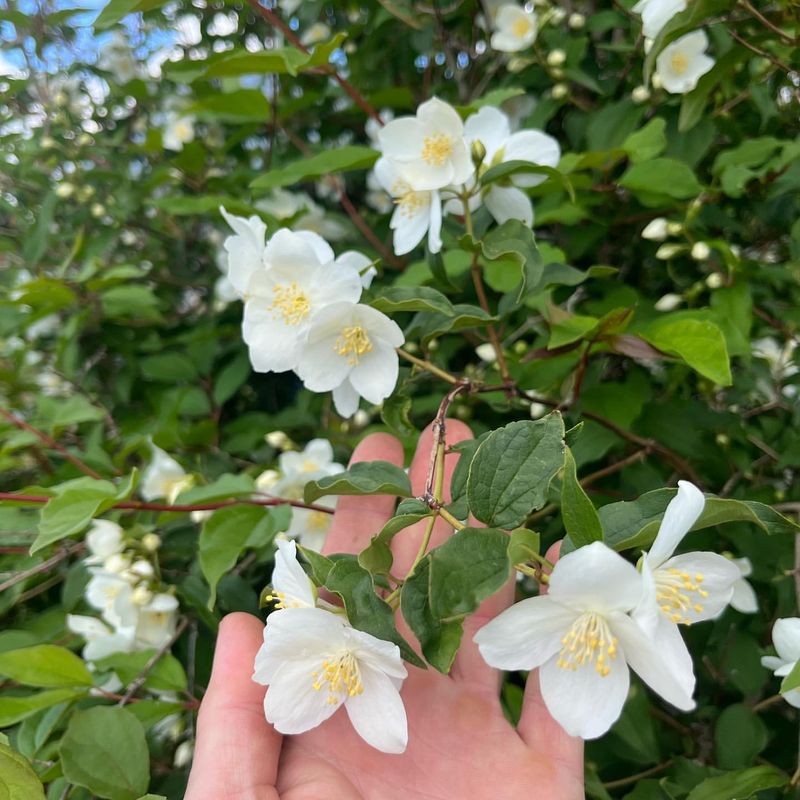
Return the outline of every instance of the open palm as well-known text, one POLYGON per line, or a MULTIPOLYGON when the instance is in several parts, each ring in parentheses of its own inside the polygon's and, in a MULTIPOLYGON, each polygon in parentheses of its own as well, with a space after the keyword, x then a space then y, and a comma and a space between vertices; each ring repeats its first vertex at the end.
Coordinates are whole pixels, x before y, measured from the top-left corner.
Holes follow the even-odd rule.
MULTIPOLYGON (((582 742, 567 736, 542 705, 536 672, 528 679, 520 724, 515 728, 504 718, 499 699, 500 673, 485 665, 471 639, 474 632, 512 602, 514 588, 512 584, 490 599, 466 622, 463 642, 450 675, 408 666, 409 676, 401 690, 409 722, 409 746, 403 755, 387 755, 371 748, 353 730, 345 713, 338 713, 318 728, 299 736, 282 738, 263 718, 264 689, 251 681, 254 656, 262 642, 263 622, 247 614, 233 614, 222 621, 211 681, 199 714, 196 754, 185 800, 463 800, 475 797, 494 797, 509 800, 577 800, 583 796, 582 742)), ((393 497, 342 497, 326 545, 325 552, 359 552, 392 514, 393 497)), ((353 461, 386 460, 402 466, 403 454, 399 441, 385 434, 372 434, 355 451, 353 461)), ((410 528, 394 537, 395 574, 406 574, 418 549, 422 529, 410 528)), ((432 441, 430 430, 422 435, 410 472, 414 492, 422 493, 432 441)), ((448 422, 448 445, 472 435, 464 424, 448 422)), ((430 546, 440 544, 453 531, 439 522, 430 546)), ((446 456, 447 486, 458 455, 446 456)), ((397 625, 407 638, 414 640, 400 617, 397 625)))

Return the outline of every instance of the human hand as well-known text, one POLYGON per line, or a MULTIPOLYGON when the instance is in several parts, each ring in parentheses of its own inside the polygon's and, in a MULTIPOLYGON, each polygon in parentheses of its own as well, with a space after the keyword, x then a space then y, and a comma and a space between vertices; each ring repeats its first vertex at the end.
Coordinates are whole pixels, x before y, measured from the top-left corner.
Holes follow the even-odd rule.
MULTIPOLYGON (((251 680, 255 655, 263 641, 263 622, 241 612, 227 616, 221 623, 211 680, 199 713, 195 757, 185 800, 463 800, 474 797, 494 797, 508 800, 583 800, 583 742, 568 736, 549 715, 539 693, 537 672, 532 672, 527 681, 521 719, 516 729, 505 719, 499 699, 500 673, 486 665, 472 640, 474 633, 513 601, 513 579, 465 621, 463 641, 449 676, 407 665, 409 675, 401 689, 410 728, 408 746, 403 755, 389 755, 371 748, 354 731, 346 714, 338 713, 309 733, 285 738, 265 721, 263 708, 264 688, 251 680)), ((341 497, 323 552, 360 552, 393 513, 394 497, 341 497)), ((403 466, 401 443, 387 434, 372 434, 357 447, 350 462, 384 460, 403 466)), ((401 575, 412 565, 424 531, 424 524, 403 530, 393 541, 395 565, 401 575)), ((422 435, 409 472, 414 492, 422 494, 433 440, 429 428, 422 435)), ((472 437, 468 427, 451 419, 447 424, 447 445, 472 437)), ((453 530, 438 519, 429 547, 440 545, 453 530)), ((458 456, 454 452, 445 458, 445 487, 449 484, 458 456)), ((410 642, 414 639, 398 612, 397 627, 410 642)))

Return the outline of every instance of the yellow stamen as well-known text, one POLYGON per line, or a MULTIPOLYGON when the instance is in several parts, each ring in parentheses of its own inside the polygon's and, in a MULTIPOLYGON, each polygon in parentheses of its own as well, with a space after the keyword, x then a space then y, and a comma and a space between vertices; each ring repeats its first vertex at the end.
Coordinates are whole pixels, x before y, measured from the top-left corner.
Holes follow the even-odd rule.
POLYGON ((709 593, 700 587, 705 577, 701 574, 696 574, 694 578, 688 573, 674 568, 657 570, 655 574, 656 586, 656 596, 661 610, 671 621, 677 624, 691 624, 691 620, 687 612, 693 611, 698 614, 703 611, 703 606, 698 600, 707 598, 709 593))
POLYGON ((363 693, 363 689, 358 662, 352 653, 344 651, 333 660, 323 662, 319 670, 315 670, 311 674, 313 679, 312 688, 316 691, 320 691, 327 685, 328 696, 325 702, 330 705, 337 705, 343 700, 363 693))
POLYGON ((511 30, 514 37, 523 38, 528 36, 533 28, 533 23, 527 18, 521 17, 512 24, 511 30))
POLYGON ((670 64, 673 71, 679 75, 685 73, 689 65, 689 58, 682 52, 674 52, 670 59, 670 64))
POLYGON ((279 285, 273 288, 273 301, 270 307, 277 316, 282 316, 284 323, 288 325, 297 325, 310 313, 310 302, 308 296, 294 283, 279 285))
POLYGON ((594 664, 595 671, 604 678, 611 673, 611 666, 606 662, 617 659, 617 640, 612 634, 604 618, 592 612, 587 612, 577 619, 561 641, 562 646, 557 663, 559 667, 574 672, 584 665, 594 664))
POLYGON ((372 351, 373 347, 366 330, 362 326, 358 325, 357 326, 347 327, 342 330, 341 336, 337 337, 334 346, 335 351, 339 356, 347 357, 348 362, 351 366, 355 366, 360 362, 360 357, 372 351))
POLYGON ((432 166, 441 167, 445 162, 453 153, 453 145, 451 139, 441 132, 429 137, 425 137, 423 141, 422 158, 426 163, 432 166))

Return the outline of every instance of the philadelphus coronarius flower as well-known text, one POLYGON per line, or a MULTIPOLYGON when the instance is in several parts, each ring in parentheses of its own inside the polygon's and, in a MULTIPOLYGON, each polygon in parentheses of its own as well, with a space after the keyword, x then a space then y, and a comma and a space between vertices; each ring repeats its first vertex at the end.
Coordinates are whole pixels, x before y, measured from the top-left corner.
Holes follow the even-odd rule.
POLYGON ((663 698, 681 710, 693 709, 694 676, 691 659, 680 636, 654 644, 630 615, 642 599, 642 578, 635 568, 602 542, 595 542, 560 558, 550 576, 548 594, 526 599, 512 606, 478 631, 474 638, 485 661, 495 668, 510 670, 530 670, 538 667, 542 697, 552 717, 571 735, 591 740, 604 734, 620 715, 629 690, 629 666, 663 698))
POLYGON ((158 499, 165 498, 172 504, 179 494, 192 486, 194 481, 193 476, 187 474, 179 463, 151 441, 150 445, 153 457, 143 473, 139 492, 146 501, 152 501, 158 499))
POLYGON ((96 565, 101 564, 110 557, 119 553, 124 549, 123 538, 123 530, 118 524, 108 520, 97 519, 92 522, 91 527, 86 536, 86 544, 90 554, 84 561, 88 565, 96 565))
MULTIPOLYGON (((778 619, 773 626, 772 637, 773 643, 777 652, 777 656, 764 656, 761 660, 762 665, 773 672, 776 677, 786 677, 793 669, 800 658, 800 618, 790 618, 778 619)), ((794 707, 800 708, 800 689, 794 689, 782 694, 784 699, 794 707)))
POLYGON ((630 10, 641 15, 644 36, 650 39, 654 39, 666 24, 677 14, 685 10, 687 6, 686 0, 641 0, 630 10))
POLYGON ((705 54, 708 44, 708 39, 705 31, 699 30, 685 35, 670 44, 661 51, 656 60, 656 73, 667 92, 681 94, 689 92, 695 88, 699 79, 713 68, 715 60, 705 54))
POLYGON ((350 627, 342 609, 321 608, 313 586, 297 561, 294 542, 279 542, 272 584, 277 610, 269 615, 264 632, 264 643, 256 655, 253 680, 269 687, 264 702, 265 718, 282 734, 299 734, 316 727, 344 706, 356 732, 371 746, 388 753, 402 753, 407 745, 407 719, 399 691, 407 674, 397 646, 350 627))
POLYGON ((176 151, 181 151, 186 143, 193 142, 195 135, 195 116, 173 110, 166 113, 165 118, 164 127, 162 131, 162 142, 165 149, 176 151))
POLYGON ((526 10, 515 4, 504 4, 499 9, 494 18, 495 31, 492 35, 490 42, 492 48, 501 52, 518 52, 531 46, 536 39, 538 32, 538 20, 535 12, 526 10))

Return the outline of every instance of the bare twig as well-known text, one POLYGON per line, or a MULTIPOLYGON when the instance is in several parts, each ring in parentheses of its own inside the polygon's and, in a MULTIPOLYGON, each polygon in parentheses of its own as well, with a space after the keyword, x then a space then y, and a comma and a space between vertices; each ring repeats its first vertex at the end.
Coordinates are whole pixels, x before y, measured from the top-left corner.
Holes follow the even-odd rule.
POLYGON ((57 553, 46 560, 26 570, 18 572, 0 585, 0 593, 27 579, 36 575, 46 572, 66 559, 70 556, 84 549, 83 543, 77 543, 65 547, 57 553))
POLYGON ((746 0, 739 0, 739 4, 744 8, 763 25, 777 35, 786 42, 790 44, 797 44, 797 39, 789 35, 779 27, 773 23, 746 0))
POLYGON ((659 764, 639 773, 620 779, 603 782, 603 787, 607 789, 614 789, 624 787, 657 774, 668 768, 674 763, 674 759, 669 759, 659 764))

